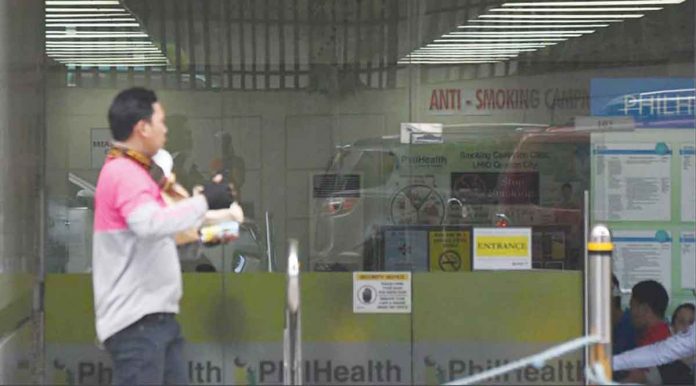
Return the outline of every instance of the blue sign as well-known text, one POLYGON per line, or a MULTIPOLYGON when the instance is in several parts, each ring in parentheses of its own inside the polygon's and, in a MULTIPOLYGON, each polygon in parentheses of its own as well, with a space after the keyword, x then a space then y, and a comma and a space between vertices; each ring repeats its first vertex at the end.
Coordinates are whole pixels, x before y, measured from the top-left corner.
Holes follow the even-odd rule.
POLYGON ((637 127, 672 128, 695 128, 696 99, 695 82, 693 78, 596 78, 591 80, 591 113, 595 116, 629 116, 634 118, 637 127))
POLYGON ((615 237, 611 240, 616 243, 624 243, 649 242, 653 242, 666 243, 672 241, 670 233, 664 230, 657 230, 654 237, 615 237))

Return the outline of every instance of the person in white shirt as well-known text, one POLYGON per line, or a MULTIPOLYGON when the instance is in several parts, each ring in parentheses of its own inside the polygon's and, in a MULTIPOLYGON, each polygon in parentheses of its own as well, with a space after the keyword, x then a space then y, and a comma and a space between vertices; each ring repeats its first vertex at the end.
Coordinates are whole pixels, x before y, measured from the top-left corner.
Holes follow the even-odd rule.
POLYGON ((613 357, 613 367, 614 371, 639 368, 645 368, 662 365, 686 357, 696 357, 696 322, 691 325, 687 331, 673 335, 667 339, 653 344, 628 351, 613 357))

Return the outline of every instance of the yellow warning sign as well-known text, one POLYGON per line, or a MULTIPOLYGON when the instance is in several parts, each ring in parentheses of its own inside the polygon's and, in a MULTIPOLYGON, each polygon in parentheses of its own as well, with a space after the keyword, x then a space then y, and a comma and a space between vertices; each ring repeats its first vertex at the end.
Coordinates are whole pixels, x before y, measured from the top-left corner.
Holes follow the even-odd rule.
POLYGON ((471 233, 468 231, 431 231, 429 234, 429 265, 430 271, 442 271, 446 272, 465 271, 471 271, 471 255, 470 251, 471 233))
POLYGON ((529 238, 525 236, 511 236, 503 235, 499 236, 481 236, 477 237, 475 246, 476 250, 476 255, 480 257, 526 257, 529 253, 529 238))
POLYGON ((408 279, 409 275, 408 273, 357 273, 356 276, 356 280, 395 280, 399 281, 408 279))

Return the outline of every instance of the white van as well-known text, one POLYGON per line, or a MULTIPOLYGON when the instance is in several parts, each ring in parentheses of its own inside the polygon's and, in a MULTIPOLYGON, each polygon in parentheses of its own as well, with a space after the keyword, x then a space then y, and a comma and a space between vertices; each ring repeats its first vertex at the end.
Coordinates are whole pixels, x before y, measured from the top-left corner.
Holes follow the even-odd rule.
POLYGON ((494 130, 485 129, 463 133, 444 133, 441 144, 402 144, 397 136, 365 139, 339 149, 324 173, 313 176, 312 187, 310 234, 310 270, 382 270, 380 240, 385 227, 511 226, 531 226, 535 235, 535 267, 558 268, 575 268, 580 255, 581 235, 577 233, 582 227, 582 192, 589 186, 589 139, 587 135, 556 129, 528 132, 521 130, 494 130))

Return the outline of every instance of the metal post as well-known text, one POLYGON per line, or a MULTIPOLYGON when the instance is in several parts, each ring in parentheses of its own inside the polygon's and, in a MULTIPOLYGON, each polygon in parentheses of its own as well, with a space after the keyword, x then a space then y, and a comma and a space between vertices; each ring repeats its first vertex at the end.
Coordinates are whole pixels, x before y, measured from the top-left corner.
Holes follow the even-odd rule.
MULTIPOLYGON (((587 245, 589 237, 590 209, 589 191, 584 189, 583 200, 583 278, 583 320, 584 324, 583 326, 584 336, 589 336, 590 334, 589 330, 588 287, 588 250, 587 245)), ((583 351, 585 367, 590 363, 588 345, 583 351)), ((583 384, 587 385, 587 379, 585 379, 583 384)))
POLYGON ((290 240, 288 261, 287 268, 287 282, 286 305, 283 350, 284 360, 283 358, 284 375, 283 379, 285 385, 302 385, 301 332, 300 293, 299 274, 298 244, 297 240, 290 240))
POLYGON ((588 366, 593 366, 598 363, 602 365, 606 379, 612 379, 611 347, 611 261, 613 246, 609 229, 604 225, 597 225, 592 228, 587 246, 588 254, 588 265, 587 270, 588 274, 589 310, 589 333, 599 337, 599 342, 590 347, 588 366))
POLYGON ((266 239, 267 265, 268 272, 273 272, 274 268, 274 259, 272 247, 272 238, 271 215, 267 210, 265 213, 266 239))

